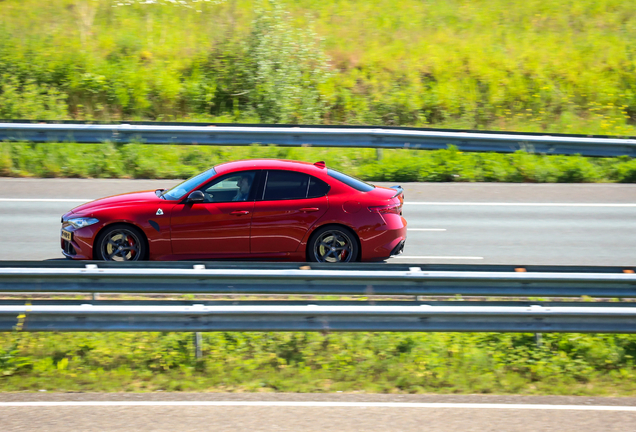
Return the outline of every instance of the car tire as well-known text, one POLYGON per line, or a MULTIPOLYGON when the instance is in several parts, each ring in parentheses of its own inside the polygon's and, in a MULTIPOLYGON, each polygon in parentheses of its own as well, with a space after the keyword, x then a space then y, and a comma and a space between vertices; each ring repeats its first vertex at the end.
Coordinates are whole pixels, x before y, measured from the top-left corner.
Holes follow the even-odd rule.
POLYGON ((144 236, 140 230, 133 226, 125 224, 118 224, 107 227, 98 235, 94 245, 94 256, 96 260, 109 261, 136 261, 145 260, 147 256, 147 244, 144 236))
POLYGON ((359 246, 355 235, 350 229, 340 226, 331 225, 320 228, 312 235, 308 244, 307 257, 310 262, 343 263, 356 261, 359 255, 359 246))

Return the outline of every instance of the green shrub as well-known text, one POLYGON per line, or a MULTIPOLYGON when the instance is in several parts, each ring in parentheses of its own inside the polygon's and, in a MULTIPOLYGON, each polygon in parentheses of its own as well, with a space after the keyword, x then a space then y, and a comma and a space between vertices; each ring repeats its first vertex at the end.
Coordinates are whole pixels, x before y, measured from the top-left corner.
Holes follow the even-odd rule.
POLYGON ((615 175, 616 181, 623 183, 636 183, 636 159, 628 160, 630 159, 625 158, 623 163, 617 164, 615 169, 616 173, 615 175))
POLYGON ((261 121, 270 123, 320 123, 327 107, 318 87, 325 83, 330 74, 328 60, 318 42, 318 37, 311 29, 301 30, 291 26, 291 19, 277 0, 263 0, 257 11, 247 43, 248 47, 247 54, 252 66, 249 79, 250 87, 245 90, 253 92, 252 101, 254 109, 261 121))
POLYGON ((20 350, 17 342, 14 342, 4 349, 0 345, 0 378, 18 374, 24 373, 32 368, 32 363, 30 359, 20 355, 20 350))
POLYGON ((0 119, 30 119, 53 120, 63 119, 67 117, 67 106, 65 101, 67 97, 63 92, 45 85, 38 85, 34 79, 28 79, 22 84, 17 77, 6 74, 0 77, 0 119))

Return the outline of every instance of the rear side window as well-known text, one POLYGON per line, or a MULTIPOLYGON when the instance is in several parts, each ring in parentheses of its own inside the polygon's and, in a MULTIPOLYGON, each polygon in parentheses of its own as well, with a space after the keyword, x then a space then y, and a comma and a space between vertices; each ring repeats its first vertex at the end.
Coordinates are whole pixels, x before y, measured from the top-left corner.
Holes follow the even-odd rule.
POLYGON ((368 192, 374 189, 375 186, 353 177, 349 176, 338 171, 331 169, 327 169, 328 175, 357 190, 363 192, 368 192))
POLYGON ((316 198, 321 197, 326 195, 330 188, 329 184, 328 184, 321 180, 311 176, 310 177, 308 193, 306 198, 316 198))
POLYGON ((267 176, 263 199, 266 200, 277 200, 302 199, 306 198, 307 194, 309 179, 309 175, 303 173, 299 173, 291 171, 268 171, 267 176))
POLYGON ((316 198, 321 197, 326 195, 330 188, 330 185, 321 180, 307 174, 290 171, 278 171, 270 170, 268 172, 263 196, 263 200, 288 200, 295 199, 316 198))

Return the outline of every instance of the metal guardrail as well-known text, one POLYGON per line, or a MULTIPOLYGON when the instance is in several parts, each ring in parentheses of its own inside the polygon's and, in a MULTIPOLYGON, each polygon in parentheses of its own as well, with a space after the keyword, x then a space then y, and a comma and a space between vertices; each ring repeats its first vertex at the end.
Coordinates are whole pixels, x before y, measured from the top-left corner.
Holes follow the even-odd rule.
POLYGON ((462 131, 404 128, 380 128, 312 126, 197 125, 105 124, 0 123, 0 141, 61 142, 96 143, 108 142, 123 143, 225 145, 273 144, 281 146, 360 147, 378 148, 443 149, 453 144, 461 151, 495 152, 508 153, 521 150, 537 153, 607 157, 624 155, 636 157, 636 140, 611 137, 592 137, 581 135, 546 135, 538 134, 462 131))
POLYGON ((382 270, 387 271, 411 271, 418 268, 422 271, 469 272, 493 272, 563 273, 600 274, 619 274, 636 272, 636 262, 631 266, 591 266, 559 265, 483 264, 453 264, 366 262, 340 263, 336 266, 329 263, 304 263, 281 261, 272 262, 258 261, 228 261, 224 260, 208 261, 129 261, 125 262, 69 260, 62 258, 43 261, 0 261, 0 268, 43 269, 85 269, 95 264, 99 269, 183 269, 190 270, 197 266, 203 269, 244 270, 348 270, 373 272, 382 270))
POLYGON ((357 306, 208 306, 194 304, 190 306, 96 306, 87 304, 79 306, 0 306, 0 330, 7 331, 15 329, 26 331, 275 331, 402 331, 511 332, 579 332, 636 333, 636 307, 546 307, 535 305, 527 307, 457 306, 375 306, 371 305, 357 306))
POLYGON ((318 270, 283 268, 288 265, 261 264, 262 268, 206 268, 206 264, 154 263, 154 267, 146 268, 143 263, 118 267, 110 263, 101 268, 94 263, 78 269, 75 262, 57 267, 7 267, 5 262, 0 264, 0 292, 10 293, 77 292, 146 293, 266 294, 359 295, 364 298, 321 301, 294 300, 200 301, 114 300, 106 301, 37 300, 23 304, 14 299, 0 300, 0 331, 230 331, 404 331, 597 332, 636 333, 636 303, 603 303, 526 301, 522 302, 389 300, 377 296, 463 295, 528 297, 551 296, 636 297, 636 275, 632 269, 588 268, 583 273, 525 271, 509 272, 505 266, 481 266, 482 270, 494 267, 496 271, 475 271, 475 266, 467 266, 471 271, 422 270, 421 266, 404 270, 402 265, 387 265, 357 270, 322 267, 318 270))
POLYGON ((409 271, 395 270, 358 271, 354 270, 248 269, 207 269, 202 265, 195 265, 191 268, 101 268, 89 264, 86 268, 22 268, 0 267, 0 292, 102 292, 125 293, 182 293, 288 294, 341 295, 429 295, 522 296, 578 297, 584 295, 594 297, 636 297, 636 273, 561 273, 462 271, 424 271, 419 267, 412 267, 409 271))

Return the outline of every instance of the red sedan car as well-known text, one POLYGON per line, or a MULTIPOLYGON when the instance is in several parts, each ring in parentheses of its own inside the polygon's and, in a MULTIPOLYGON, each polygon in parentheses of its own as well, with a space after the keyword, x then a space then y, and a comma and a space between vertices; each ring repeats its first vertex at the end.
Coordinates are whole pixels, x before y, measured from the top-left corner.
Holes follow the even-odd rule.
POLYGON ((245 160, 221 164, 189 179, 171 189, 130 193, 99 199, 77 207, 62 216, 61 245, 64 256, 73 259, 130 261, 143 260, 236 259, 277 259, 324 262, 380 261, 402 252, 406 236, 406 221, 402 216, 403 192, 401 187, 385 188, 372 185, 326 167, 324 162, 310 163, 281 160, 245 160))

